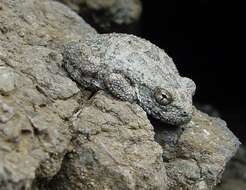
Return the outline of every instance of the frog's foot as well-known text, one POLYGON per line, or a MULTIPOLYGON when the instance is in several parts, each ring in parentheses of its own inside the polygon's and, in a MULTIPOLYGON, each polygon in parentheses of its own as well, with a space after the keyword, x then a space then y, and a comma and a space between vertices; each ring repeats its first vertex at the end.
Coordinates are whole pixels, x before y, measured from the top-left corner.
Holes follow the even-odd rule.
POLYGON ((104 81, 106 86, 110 92, 112 94, 116 97, 124 101, 134 102, 136 99, 136 93, 135 89, 131 84, 131 82, 125 77, 121 75, 123 74, 114 73, 112 73, 104 79, 106 80, 104 81))

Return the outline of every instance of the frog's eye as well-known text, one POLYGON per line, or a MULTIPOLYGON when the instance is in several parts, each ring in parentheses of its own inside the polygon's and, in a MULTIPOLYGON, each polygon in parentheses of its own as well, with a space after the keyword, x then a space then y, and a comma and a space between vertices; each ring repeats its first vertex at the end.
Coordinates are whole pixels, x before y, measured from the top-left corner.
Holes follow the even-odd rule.
POLYGON ((154 94, 156 101, 160 104, 164 106, 170 104, 173 100, 173 99, 170 93, 166 90, 159 87, 158 86, 155 90, 154 94))

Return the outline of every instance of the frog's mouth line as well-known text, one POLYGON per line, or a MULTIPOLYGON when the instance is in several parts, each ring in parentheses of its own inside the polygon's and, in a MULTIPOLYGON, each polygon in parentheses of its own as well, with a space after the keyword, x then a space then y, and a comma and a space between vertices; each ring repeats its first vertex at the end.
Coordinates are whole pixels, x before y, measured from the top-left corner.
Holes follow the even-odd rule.
POLYGON ((181 115, 183 114, 178 115, 174 113, 173 114, 169 113, 169 114, 161 112, 159 112, 159 119, 163 122, 173 125, 178 126, 178 125, 182 125, 188 123, 192 118, 192 114, 185 114, 181 115))

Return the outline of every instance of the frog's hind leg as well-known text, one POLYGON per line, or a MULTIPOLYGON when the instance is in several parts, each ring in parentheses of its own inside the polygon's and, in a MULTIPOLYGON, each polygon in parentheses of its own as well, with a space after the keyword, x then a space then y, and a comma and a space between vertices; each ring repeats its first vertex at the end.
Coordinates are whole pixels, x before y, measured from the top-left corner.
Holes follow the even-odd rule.
POLYGON ((130 81, 121 74, 115 73, 113 73, 106 77, 104 82, 107 88, 110 92, 112 94, 118 98, 124 101, 134 102, 136 99, 136 92, 134 87, 132 86, 130 81))
POLYGON ((77 81, 82 86, 88 89, 93 90, 97 90, 104 89, 104 85, 101 81, 101 80, 98 75, 100 69, 100 65, 98 65, 93 62, 85 61, 81 61, 78 68, 73 70, 78 71, 78 73, 79 77, 76 77, 77 81), (78 80, 79 78, 79 82, 78 80))

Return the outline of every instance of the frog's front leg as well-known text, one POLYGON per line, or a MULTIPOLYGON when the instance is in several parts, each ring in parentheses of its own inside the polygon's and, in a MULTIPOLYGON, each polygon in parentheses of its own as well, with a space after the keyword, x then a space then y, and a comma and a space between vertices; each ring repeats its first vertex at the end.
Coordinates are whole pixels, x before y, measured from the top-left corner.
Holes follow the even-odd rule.
POLYGON ((124 101, 134 102, 136 99, 136 91, 134 87, 132 86, 131 81, 124 76, 124 75, 117 73, 112 73, 108 75, 110 76, 105 77, 105 81, 104 81, 106 86, 110 92, 112 94, 118 98, 124 101))

